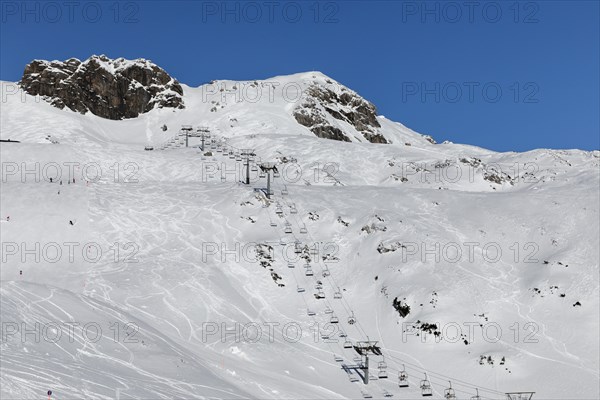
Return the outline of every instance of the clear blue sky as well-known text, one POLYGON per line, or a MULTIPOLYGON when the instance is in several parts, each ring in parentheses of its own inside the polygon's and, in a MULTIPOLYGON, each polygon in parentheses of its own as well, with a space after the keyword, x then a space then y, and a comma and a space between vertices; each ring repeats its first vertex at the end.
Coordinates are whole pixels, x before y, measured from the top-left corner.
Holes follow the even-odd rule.
POLYGON ((33 59, 84 59, 93 54, 105 54, 110 57, 149 58, 185 84, 196 86, 213 79, 258 79, 310 70, 319 70, 358 92, 377 106, 379 113, 437 139, 477 145, 499 151, 521 151, 536 148, 578 148, 591 150, 600 148, 599 105, 600 12, 598 1, 481 1, 477 2, 397 1, 227 1, 78 1, 71 7, 68 2, 26 2, 1 0, 0 80, 18 81, 25 65, 33 59))

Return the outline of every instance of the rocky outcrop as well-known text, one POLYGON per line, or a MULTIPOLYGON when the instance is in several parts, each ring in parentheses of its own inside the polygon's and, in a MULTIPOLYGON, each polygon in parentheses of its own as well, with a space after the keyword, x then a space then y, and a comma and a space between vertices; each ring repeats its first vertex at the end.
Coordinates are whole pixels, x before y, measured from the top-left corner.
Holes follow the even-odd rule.
POLYGON ((183 90, 180 84, 162 69, 148 60, 140 59, 131 61, 121 58, 113 60, 103 56, 93 56, 83 62, 74 58, 64 61, 50 61, 35 60, 26 66, 20 85, 28 94, 40 96, 58 108, 67 108, 82 113, 90 112, 104 118, 115 120, 134 118, 157 107, 184 108, 183 90))
POLYGON ((347 133, 338 126, 334 126, 330 118, 350 124, 357 131, 368 141, 374 143, 389 143, 377 129, 381 127, 377 119, 377 112, 375 106, 362 98, 357 94, 342 86, 337 92, 328 87, 324 87, 314 83, 307 89, 305 98, 302 104, 294 110, 294 116, 297 122, 308 128, 318 137, 342 141, 351 141, 347 133))

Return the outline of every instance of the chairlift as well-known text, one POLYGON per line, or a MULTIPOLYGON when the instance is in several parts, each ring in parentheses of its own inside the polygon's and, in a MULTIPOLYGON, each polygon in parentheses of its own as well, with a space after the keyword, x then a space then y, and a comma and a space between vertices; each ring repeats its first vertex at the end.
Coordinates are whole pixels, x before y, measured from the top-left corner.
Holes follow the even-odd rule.
POLYGON ((444 392, 444 398, 448 400, 452 400, 456 399, 456 395, 454 390, 451 385, 451 381, 449 381, 449 386, 444 392))
POLYGON ((352 312, 348 319, 348 324, 352 325, 356 323, 356 320, 354 316, 354 313, 352 312))
POLYGON ((314 274, 311 268, 308 268, 305 272, 305 276, 314 276, 314 274))
POLYGON ((387 365, 385 361, 385 359, 384 359, 378 363, 378 378, 381 379, 387 379, 388 377, 387 369, 387 365))
POLYGON ((351 341, 350 340, 346 340, 343 345, 344 348, 347 349, 351 349, 353 346, 351 341))
POLYGON ((404 363, 402 371, 399 372, 398 379, 398 385, 400 388, 404 388, 409 387, 408 375, 405 370, 404 363))
POLYGON ((277 205, 275 211, 276 214, 283 214, 283 211, 280 205, 277 205))
POLYGON ((305 289, 303 288, 298 286, 297 288, 297 292, 300 293, 306 292, 305 291, 305 289))
POLYGON ((287 225, 289 226, 286 226, 284 231, 286 235, 287 234, 292 234, 293 232, 291 226, 287 225))
POLYGON ((296 254, 300 254, 302 253, 302 249, 301 244, 297 243, 295 243, 295 247, 294 252, 296 254))
POLYGON ((423 397, 431 397, 432 395, 432 389, 431 384, 427 378, 427 374, 425 372, 425 379, 420 381, 420 386, 422 393, 421 393, 423 397))
POLYGON ((337 316, 333 315, 332 315, 330 319, 330 323, 333 324, 338 324, 339 322, 339 318, 337 316))

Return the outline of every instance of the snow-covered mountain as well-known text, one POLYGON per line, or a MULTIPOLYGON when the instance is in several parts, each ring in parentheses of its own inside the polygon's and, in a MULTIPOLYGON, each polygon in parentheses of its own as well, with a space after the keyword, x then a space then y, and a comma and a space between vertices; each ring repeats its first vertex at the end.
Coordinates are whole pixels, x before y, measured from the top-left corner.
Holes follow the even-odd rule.
POLYGON ((20 143, 2 143, 1 232, 2 236, 1 301, 2 330, 0 376, 1 398, 37 398, 52 389, 54 398, 359 398, 366 395, 410 399, 421 397, 420 381, 427 375, 435 398, 441 398, 450 381, 458 397, 505 398, 503 392, 536 391, 534 399, 599 398, 599 180, 600 152, 543 149, 522 153, 499 153, 468 145, 440 144, 376 113, 375 106, 338 82, 316 71, 258 81, 213 81, 195 89, 181 84, 184 108, 154 107, 134 118, 113 120, 54 107, 49 102, 16 90, 16 83, 2 82, 1 139, 20 143), (356 381, 357 351, 344 347, 344 342, 377 341, 383 356, 370 357, 372 379, 368 386, 356 381), (271 200, 265 197, 266 182, 255 165, 273 161, 278 169, 271 200), (254 149, 250 185, 246 185, 241 149, 254 149), (398 388, 398 373, 405 368, 410 387, 398 388), (387 364, 388 379, 378 379, 378 362, 387 364), (210 132, 201 151, 199 127, 210 132), (187 149, 181 126, 192 126, 187 149))

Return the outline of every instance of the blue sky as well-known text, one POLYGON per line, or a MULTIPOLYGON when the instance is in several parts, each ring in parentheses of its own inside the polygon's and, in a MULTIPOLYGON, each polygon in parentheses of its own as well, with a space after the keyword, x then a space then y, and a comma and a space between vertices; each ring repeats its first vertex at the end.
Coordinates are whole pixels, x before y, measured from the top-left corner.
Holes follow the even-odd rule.
POLYGON ((20 79, 24 66, 33 59, 86 58, 93 54, 105 54, 110 57, 149 58, 185 84, 196 86, 213 79, 257 79, 311 70, 319 70, 355 90, 376 105, 380 113, 436 140, 472 144, 500 151, 521 151, 537 148, 578 148, 591 150, 600 148, 599 104, 600 46, 599 1, 444 1, 226 1, 125 1, 27 2, 2 0, 1 4, 0 79, 14 81, 20 79))

